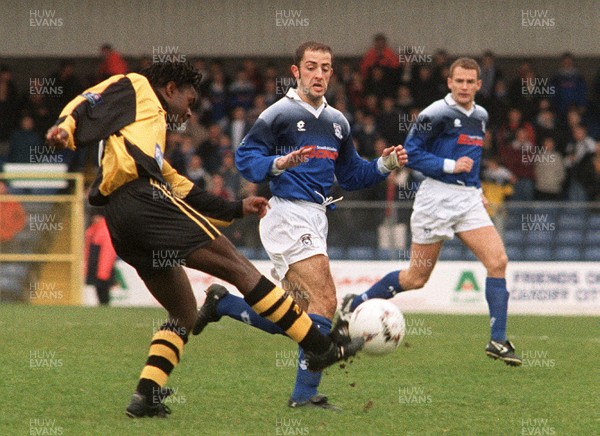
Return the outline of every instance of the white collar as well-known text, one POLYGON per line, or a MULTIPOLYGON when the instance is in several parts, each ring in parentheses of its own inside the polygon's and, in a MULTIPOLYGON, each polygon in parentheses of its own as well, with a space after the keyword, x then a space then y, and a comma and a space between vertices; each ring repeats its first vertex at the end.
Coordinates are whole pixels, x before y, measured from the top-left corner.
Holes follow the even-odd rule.
POLYGON ((452 107, 458 110, 467 116, 470 116, 474 111, 476 105, 474 101, 473 104, 470 110, 465 109, 465 108, 457 103, 453 98, 451 94, 452 93, 448 93, 444 99, 447 104, 452 107))
POLYGON ((318 118, 321 113, 328 104, 324 96, 323 97, 323 101, 321 105, 317 108, 316 108, 303 100, 300 97, 297 93, 297 90, 294 88, 289 88, 287 94, 286 92, 286 97, 296 101, 300 104, 317 118, 318 118))

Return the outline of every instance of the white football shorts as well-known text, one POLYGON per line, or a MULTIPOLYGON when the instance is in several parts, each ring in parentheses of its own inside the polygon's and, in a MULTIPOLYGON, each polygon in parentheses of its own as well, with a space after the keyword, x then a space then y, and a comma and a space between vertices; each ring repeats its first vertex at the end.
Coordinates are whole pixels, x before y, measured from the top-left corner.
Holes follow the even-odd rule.
POLYGON ((481 192, 476 188, 444 183, 427 177, 421 184, 416 195, 411 220, 412 241, 419 244, 429 244, 444 240, 453 239, 455 234, 466 231, 494 225, 482 202, 481 192))
POLYGON ((270 206, 265 217, 260 220, 259 229, 262 243, 273 264, 279 280, 283 279, 291 264, 319 254, 327 255, 327 245, 328 223, 326 215, 326 207, 320 204, 301 200, 289 200, 273 196, 269 201, 270 206))

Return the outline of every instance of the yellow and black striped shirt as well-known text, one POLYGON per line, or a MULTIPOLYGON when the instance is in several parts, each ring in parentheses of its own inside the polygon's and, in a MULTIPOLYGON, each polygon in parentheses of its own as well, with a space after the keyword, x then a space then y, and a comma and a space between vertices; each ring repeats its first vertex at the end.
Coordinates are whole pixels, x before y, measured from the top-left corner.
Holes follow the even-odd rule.
POLYGON ((177 173, 164 158, 167 125, 166 118, 167 112, 145 76, 135 73, 124 75, 116 75, 88 89, 65 106, 56 124, 68 133, 68 147, 73 149, 103 141, 100 166, 97 177, 90 192, 90 203, 97 205, 106 203, 111 193, 128 182, 142 177, 156 180, 169 186, 174 195, 183 199, 198 211, 215 220, 215 224, 226 225, 234 219, 242 216, 242 201, 230 202, 201 190, 185 177, 177 173))

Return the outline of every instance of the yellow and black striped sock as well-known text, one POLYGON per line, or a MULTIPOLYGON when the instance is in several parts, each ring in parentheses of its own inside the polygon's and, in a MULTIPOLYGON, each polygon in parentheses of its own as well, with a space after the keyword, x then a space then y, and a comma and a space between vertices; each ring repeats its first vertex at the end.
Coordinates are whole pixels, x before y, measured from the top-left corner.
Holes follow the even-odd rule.
POLYGON ((162 389, 166 384, 169 376, 173 369, 179 362, 183 353, 184 344, 187 342, 187 334, 180 334, 182 329, 168 323, 161 326, 160 330, 155 333, 152 339, 148 358, 146 364, 142 370, 137 388, 137 392, 145 396, 149 400, 155 403, 160 401, 159 397, 164 396, 164 390, 162 389))
POLYGON ((257 314, 271 321, 286 332, 286 334, 300 345, 305 350, 320 354, 327 350, 331 343, 330 337, 321 334, 310 318, 283 289, 277 286, 267 279, 266 277, 262 276, 255 288, 249 294, 244 297, 246 301, 257 314))

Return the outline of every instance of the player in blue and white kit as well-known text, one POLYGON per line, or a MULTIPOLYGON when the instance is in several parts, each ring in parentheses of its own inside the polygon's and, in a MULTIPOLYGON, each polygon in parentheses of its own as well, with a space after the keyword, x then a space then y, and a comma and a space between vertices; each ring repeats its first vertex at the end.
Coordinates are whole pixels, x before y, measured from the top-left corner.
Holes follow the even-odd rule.
MULTIPOLYGON (((269 202, 271 208, 260 223, 260 234, 263 245, 274 265, 274 274, 283 282, 283 286, 308 313, 312 320, 324 332, 329 332, 337 305, 335 286, 331 275, 326 242, 328 227, 326 211, 335 201, 329 194, 335 180, 346 190, 362 189, 383 181, 392 170, 404 165, 407 161, 406 152, 401 145, 385 149, 380 159, 370 162, 359 157, 353 144, 348 121, 339 111, 328 105, 324 98, 332 71, 332 55, 329 46, 314 42, 306 42, 298 48, 291 69, 299 88, 289 90, 286 96, 271 106, 262 113, 236 152, 236 165, 243 176, 255 184, 269 179, 273 196, 269 202)), ((207 290, 207 301, 201 309, 195 332, 199 332, 208 322, 217 321, 223 314, 243 321, 270 333, 284 333, 276 325, 259 317, 243 299, 230 294, 222 287, 214 285, 207 290)), ((321 372, 308 372, 303 352, 300 348, 295 388, 288 403, 290 407, 308 406, 334 409, 325 396, 318 394, 321 372)))
POLYGON ((444 99, 434 102, 420 113, 405 142, 405 146, 410 159, 408 166, 423 173, 427 178, 422 182, 415 199, 411 221, 412 240, 410 266, 405 270, 391 272, 360 296, 347 295, 342 302, 342 313, 346 314, 353 311, 359 304, 370 298, 391 298, 399 292, 422 288, 428 280, 437 260, 444 241, 457 235, 484 265, 487 271, 486 286, 486 298, 490 311, 491 339, 485 350, 490 357, 501 360, 510 365, 520 366, 522 362, 511 342, 506 339, 507 308, 509 296, 506 286, 505 273, 508 260, 503 243, 485 208, 486 199, 481 193, 479 176, 483 141, 488 115, 485 109, 475 104, 474 97, 481 85, 479 64, 471 58, 460 58, 451 65, 448 86, 451 92, 444 99))

